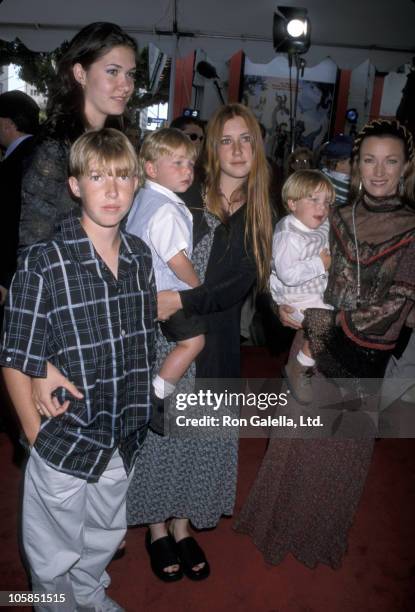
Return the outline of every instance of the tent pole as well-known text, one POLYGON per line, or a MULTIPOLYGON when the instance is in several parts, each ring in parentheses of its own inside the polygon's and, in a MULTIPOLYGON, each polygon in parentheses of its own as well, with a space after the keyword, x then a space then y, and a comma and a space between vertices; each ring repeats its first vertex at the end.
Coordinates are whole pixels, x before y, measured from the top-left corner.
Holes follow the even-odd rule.
POLYGON ((177 0, 173 0, 173 33, 175 38, 175 42, 172 55, 171 62, 170 73, 169 94, 168 117, 168 122, 169 126, 174 117, 174 105, 175 91, 176 69, 177 50, 178 46, 179 39, 178 35, 177 16, 177 0))
POLYGON ((173 52, 171 59, 170 73, 169 94, 168 117, 168 123, 170 124, 173 119, 174 109, 175 88, 176 74, 176 68, 177 50, 178 40, 176 37, 176 44, 174 45, 173 52))

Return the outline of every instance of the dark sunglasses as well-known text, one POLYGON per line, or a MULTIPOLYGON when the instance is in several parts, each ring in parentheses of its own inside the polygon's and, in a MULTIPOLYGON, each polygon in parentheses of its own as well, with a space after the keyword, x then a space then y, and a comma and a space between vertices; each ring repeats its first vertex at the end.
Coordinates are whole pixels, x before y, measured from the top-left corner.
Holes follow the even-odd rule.
POLYGON ((187 136, 193 141, 199 140, 202 141, 204 140, 204 136, 203 135, 199 135, 195 133, 186 133, 187 136))

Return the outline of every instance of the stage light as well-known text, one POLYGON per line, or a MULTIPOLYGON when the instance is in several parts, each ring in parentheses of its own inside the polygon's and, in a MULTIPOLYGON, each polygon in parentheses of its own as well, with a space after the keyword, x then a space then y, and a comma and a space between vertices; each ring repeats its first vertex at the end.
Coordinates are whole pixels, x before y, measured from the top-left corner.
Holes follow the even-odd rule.
POLYGON ((273 33, 274 48, 278 52, 292 54, 296 53, 299 54, 304 53, 309 49, 311 32, 310 21, 307 15, 307 9, 296 7, 278 7, 274 14, 273 33))
POLYGON ((298 19, 293 19, 287 23, 287 31, 290 36, 294 38, 298 38, 298 37, 306 34, 307 30, 307 23, 298 19))

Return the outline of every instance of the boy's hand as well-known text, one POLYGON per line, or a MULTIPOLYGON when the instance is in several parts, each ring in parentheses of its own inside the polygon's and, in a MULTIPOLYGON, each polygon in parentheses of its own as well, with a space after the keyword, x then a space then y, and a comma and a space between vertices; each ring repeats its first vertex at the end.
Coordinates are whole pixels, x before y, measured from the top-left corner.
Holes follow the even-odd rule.
POLYGON ((328 270, 330 268, 331 262, 331 257, 329 252, 328 249, 324 249, 320 252, 319 256, 321 259, 324 266, 325 270, 328 270))
POLYGON ((68 399, 61 405, 57 398, 53 396, 53 392, 59 387, 63 387, 69 391, 73 396, 79 399, 83 399, 83 394, 52 364, 47 363, 47 374, 46 378, 32 378, 32 399, 39 414, 51 418, 65 413, 71 403, 68 399))

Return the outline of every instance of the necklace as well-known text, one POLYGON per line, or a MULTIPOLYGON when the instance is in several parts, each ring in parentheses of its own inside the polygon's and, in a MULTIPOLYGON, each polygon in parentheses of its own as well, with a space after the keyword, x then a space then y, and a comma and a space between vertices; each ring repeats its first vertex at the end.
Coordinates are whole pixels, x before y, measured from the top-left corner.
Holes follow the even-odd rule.
POLYGON ((357 307, 360 307, 361 287, 360 261, 360 257, 357 236, 355 218, 355 211, 357 204, 356 200, 352 208, 352 221, 354 240, 355 250, 356 254, 357 270, 357 288, 356 303, 357 307))
POLYGON ((226 204, 225 212, 229 217, 234 213, 244 204, 245 200, 245 193, 237 191, 239 192, 233 192, 229 200, 226 195, 220 190, 219 194, 223 199, 226 204), (232 201, 232 196, 236 193, 237 197, 232 201))
POLYGON ((220 194, 226 204, 227 207, 225 211, 229 216, 232 214, 234 205, 237 203, 235 202, 233 202, 227 198, 227 196, 222 192, 220 192, 220 194))

